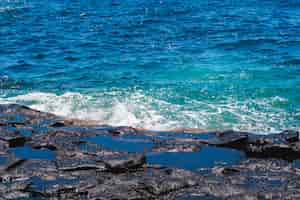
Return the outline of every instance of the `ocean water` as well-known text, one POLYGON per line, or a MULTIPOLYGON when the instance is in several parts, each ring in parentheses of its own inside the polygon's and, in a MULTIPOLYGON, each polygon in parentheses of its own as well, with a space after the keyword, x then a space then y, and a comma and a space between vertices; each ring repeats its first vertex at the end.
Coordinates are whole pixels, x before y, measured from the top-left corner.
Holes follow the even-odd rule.
POLYGON ((226 130, 231 129, 262 133, 277 132, 287 129, 300 129, 300 0, 247 0, 241 1, 231 0, 71 0, 0 0, 0 103, 14 102, 24 104, 36 109, 74 118, 98 120, 102 123, 116 125, 126 125, 157 130, 164 130, 177 127, 183 127, 226 130))

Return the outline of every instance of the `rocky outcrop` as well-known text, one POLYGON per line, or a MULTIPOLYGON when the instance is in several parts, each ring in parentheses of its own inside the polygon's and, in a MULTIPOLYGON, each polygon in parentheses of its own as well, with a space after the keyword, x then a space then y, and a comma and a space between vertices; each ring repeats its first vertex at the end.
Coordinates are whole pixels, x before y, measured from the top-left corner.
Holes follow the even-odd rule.
POLYGON ((300 148, 299 133, 295 131, 285 131, 279 134, 257 135, 251 133, 231 131, 217 132, 207 132, 203 130, 187 129, 178 129, 167 132, 157 132, 137 129, 129 127, 114 127, 78 120, 65 119, 54 115, 33 110, 27 107, 13 104, 0 105, 0 199, 29 199, 33 197, 44 199, 172 199, 184 200, 211 199, 299 199, 300 185, 300 148))

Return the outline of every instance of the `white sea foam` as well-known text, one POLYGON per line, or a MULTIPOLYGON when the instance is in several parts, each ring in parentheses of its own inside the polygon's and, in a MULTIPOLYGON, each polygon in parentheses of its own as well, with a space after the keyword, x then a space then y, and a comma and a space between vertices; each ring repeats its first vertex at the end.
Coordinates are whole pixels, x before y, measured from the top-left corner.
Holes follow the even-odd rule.
POLYGON ((168 122, 157 112, 159 111, 152 110, 149 104, 152 100, 148 98, 146 103, 140 93, 136 93, 130 96, 121 98, 117 97, 109 99, 106 99, 102 93, 94 96, 84 95, 77 93, 72 93, 68 92, 62 95, 58 95, 50 93, 45 93, 35 92, 10 98, 2 98, 0 102, 3 103, 9 103, 13 102, 28 105, 32 108, 35 109, 56 114, 62 116, 73 118, 92 120, 97 120, 102 123, 114 125, 127 125, 137 127, 142 127, 154 129, 162 129, 170 127, 170 121, 168 124, 164 124, 168 122))
POLYGON ((231 129, 247 131, 253 131, 259 133, 263 133, 278 132, 288 128, 299 129, 299 125, 295 121, 299 113, 289 113, 283 109, 273 106, 274 102, 285 102, 289 100, 279 97, 275 97, 267 99, 249 99, 245 101, 237 101, 230 97, 226 101, 215 103, 203 101, 190 100, 184 105, 180 105, 164 101, 156 97, 144 94, 143 91, 126 92, 122 91, 104 92, 87 95, 69 92, 59 95, 48 93, 35 92, 8 98, 0 98, 0 103, 8 103, 13 102, 28 105, 32 108, 39 110, 53 113, 62 116, 81 119, 96 120, 101 123, 115 125, 125 125, 156 130, 164 130, 179 127, 201 128, 212 129, 231 129), (292 118, 291 122, 287 120, 292 118), (290 126, 294 123, 297 125, 290 126))

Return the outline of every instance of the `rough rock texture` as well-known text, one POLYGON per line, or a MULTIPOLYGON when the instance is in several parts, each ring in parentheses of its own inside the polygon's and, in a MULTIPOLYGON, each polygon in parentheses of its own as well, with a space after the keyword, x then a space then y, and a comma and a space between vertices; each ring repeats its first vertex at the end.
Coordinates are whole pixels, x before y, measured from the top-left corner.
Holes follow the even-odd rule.
POLYGON ((285 131, 280 134, 258 135, 242 132, 229 131, 221 132, 213 132, 197 131, 190 129, 179 129, 168 132, 156 132, 126 127, 113 127, 84 121, 65 119, 54 115, 33 110, 21 105, 9 104, 11 105, 0 105, 0 199, 167 199, 190 200, 201 199, 205 200, 234 199, 300 199, 300 161, 300 148, 299 133, 295 131, 285 131))

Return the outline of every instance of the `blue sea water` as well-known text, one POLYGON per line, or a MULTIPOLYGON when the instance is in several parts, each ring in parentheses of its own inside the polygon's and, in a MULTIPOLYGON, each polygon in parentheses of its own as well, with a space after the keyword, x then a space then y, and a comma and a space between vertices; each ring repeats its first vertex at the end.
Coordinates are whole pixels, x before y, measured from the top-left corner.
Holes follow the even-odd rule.
POLYGON ((232 0, 55 0, 0 0, 0 103, 15 102, 27 105, 33 108, 69 117, 98 120, 102 123, 117 125, 128 125, 159 130, 180 127, 212 129, 232 129, 250 131, 260 133, 277 132, 287 129, 300 129, 300 0, 246 0, 242 1, 232 0))

